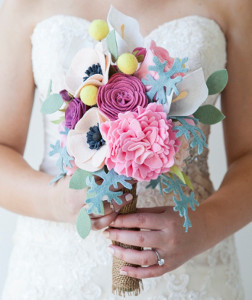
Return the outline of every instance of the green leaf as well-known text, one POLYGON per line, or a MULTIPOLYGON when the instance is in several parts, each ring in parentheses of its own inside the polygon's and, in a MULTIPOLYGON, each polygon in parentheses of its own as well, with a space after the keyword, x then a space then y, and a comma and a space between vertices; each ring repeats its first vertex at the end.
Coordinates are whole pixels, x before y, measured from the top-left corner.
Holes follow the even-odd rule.
POLYGON ((91 228, 91 221, 89 216, 85 208, 83 207, 80 212, 77 219, 76 226, 78 234, 84 239, 89 235, 91 228))
POLYGON ((117 46, 115 30, 113 30, 107 35, 106 40, 108 49, 111 54, 113 59, 115 60, 113 61, 116 61, 118 57, 118 46, 117 46))
POLYGON ((44 114, 51 114, 59 110, 63 104, 64 102, 60 95, 58 94, 51 94, 53 95, 49 95, 43 103, 41 108, 41 112, 44 114))
POLYGON ((211 105, 204 105, 200 107, 199 107, 197 111, 193 114, 195 118, 197 118, 201 123, 209 125, 214 124, 215 124, 221 121, 225 118, 225 115, 218 109, 215 106, 211 105))
POLYGON ((193 190, 194 189, 192 184, 190 180, 187 175, 183 172, 175 165, 171 167, 169 172, 174 174, 185 184, 190 188, 193 190))
POLYGON ((169 172, 170 172, 176 175, 184 184, 186 183, 184 178, 183 173, 177 166, 178 165, 174 165, 170 168, 169 172))
POLYGON ((226 69, 222 69, 224 70, 219 70, 211 74, 207 80, 206 84, 208 88, 209 92, 209 95, 211 95, 219 93, 223 91, 227 83, 228 79, 228 74, 226 69))
POLYGON ((92 173, 86 171, 81 169, 77 169, 71 178, 69 186, 72 189, 77 189, 75 190, 84 189, 86 186, 87 188, 86 179, 87 177, 92 175, 92 173))
POLYGON ((193 190, 194 190, 192 183, 187 175, 183 172, 182 171, 184 179, 187 186, 193 190))
POLYGON ((52 121, 52 123, 57 125, 64 121, 65 117, 63 116, 61 117, 57 120, 52 121))

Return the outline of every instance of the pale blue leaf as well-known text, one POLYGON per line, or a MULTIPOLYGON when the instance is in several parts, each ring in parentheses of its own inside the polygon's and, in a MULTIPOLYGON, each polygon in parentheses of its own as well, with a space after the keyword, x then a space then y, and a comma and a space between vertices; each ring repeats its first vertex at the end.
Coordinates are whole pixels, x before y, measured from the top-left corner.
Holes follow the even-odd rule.
POLYGON ((142 79, 143 84, 147 86, 151 86, 151 89, 147 93, 148 98, 153 102, 155 99, 159 103, 164 104, 167 102, 167 98, 173 90, 177 96, 179 93, 178 88, 177 90, 176 84, 182 81, 182 76, 179 75, 174 78, 172 78, 175 74, 188 72, 188 69, 183 67, 188 58, 184 58, 181 60, 177 58, 175 59, 172 67, 169 71, 165 72, 165 67, 167 63, 165 60, 162 64, 157 56, 153 57, 154 66, 149 66, 148 69, 158 73, 158 79, 154 79, 151 75, 147 75, 147 79, 142 79))
POLYGON ((91 230, 91 220, 85 208, 83 207, 80 212, 77 219, 76 226, 78 234, 84 239, 88 236, 91 230))
POLYGON ((49 95, 43 103, 41 107, 41 113, 46 114, 51 114, 56 112, 60 109, 64 102, 60 95, 58 94, 51 94, 53 95, 49 95))

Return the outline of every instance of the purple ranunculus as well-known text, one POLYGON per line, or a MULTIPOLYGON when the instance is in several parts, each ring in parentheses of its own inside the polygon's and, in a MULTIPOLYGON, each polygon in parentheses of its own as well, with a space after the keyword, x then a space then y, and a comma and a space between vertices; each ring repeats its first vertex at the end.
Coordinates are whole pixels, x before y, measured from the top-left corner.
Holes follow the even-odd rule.
POLYGON ((65 113, 65 126, 70 129, 74 129, 77 122, 82 118, 85 113, 89 108, 89 107, 84 104, 81 100, 77 98, 73 98, 73 100, 69 103, 65 113))
POLYGON ((139 79, 134 76, 126 75, 127 74, 115 73, 110 79, 106 85, 100 87, 98 92, 97 99, 97 104, 99 108, 110 120, 114 120, 118 119, 118 113, 124 113, 129 111, 136 112, 138 106, 145 108, 148 104, 148 100, 145 91, 145 87, 139 79))
POLYGON ((74 98, 70 96, 67 90, 63 90, 59 92, 60 95, 62 99, 66 102, 68 102, 72 100, 74 98))

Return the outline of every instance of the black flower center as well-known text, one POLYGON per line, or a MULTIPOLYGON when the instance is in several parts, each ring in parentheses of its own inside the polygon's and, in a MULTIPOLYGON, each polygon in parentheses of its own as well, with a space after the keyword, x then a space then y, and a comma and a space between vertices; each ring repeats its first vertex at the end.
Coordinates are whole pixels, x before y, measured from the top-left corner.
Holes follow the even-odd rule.
POLYGON ((102 137, 101 133, 99 129, 99 124, 96 124, 98 125, 89 128, 89 132, 87 134, 87 143, 89 144, 89 148, 92 149, 98 150, 99 149, 105 144, 105 140, 102 137))
POLYGON ((83 82, 87 80, 87 79, 93 75, 98 74, 99 74, 103 75, 101 67, 99 63, 95 64, 94 64, 88 68, 85 72, 85 74, 88 76, 83 77, 83 82))

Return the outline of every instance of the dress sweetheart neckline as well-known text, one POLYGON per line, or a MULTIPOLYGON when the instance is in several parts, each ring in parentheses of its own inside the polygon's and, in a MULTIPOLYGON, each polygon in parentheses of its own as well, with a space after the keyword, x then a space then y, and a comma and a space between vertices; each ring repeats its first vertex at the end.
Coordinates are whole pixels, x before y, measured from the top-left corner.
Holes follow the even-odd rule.
MULTIPOLYGON (((154 32, 162 27, 166 26, 171 25, 176 22, 180 21, 184 21, 188 19, 196 19, 203 20, 207 22, 212 22, 216 25, 219 30, 223 35, 226 40, 225 35, 225 34, 220 25, 213 19, 199 15, 195 15, 189 15, 179 18, 174 19, 163 23, 154 28, 145 36, 144 35, 144 39, 146 39, 151 36, 154 32)), ((90 21, 84 18, 76 16, 70 15, 60 14, 56 14, 39 21, 34 27, 31 35, 33 35, 36 29, 44 23, 45 23, 53 19, 62 18, 68 18, 72 19, 79 20, 87 24, 87 25, 90 24, 90 21)))

